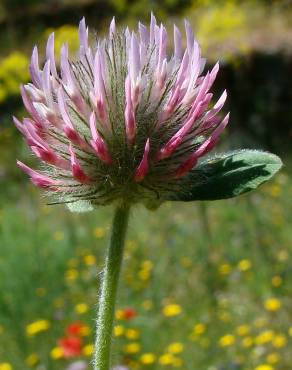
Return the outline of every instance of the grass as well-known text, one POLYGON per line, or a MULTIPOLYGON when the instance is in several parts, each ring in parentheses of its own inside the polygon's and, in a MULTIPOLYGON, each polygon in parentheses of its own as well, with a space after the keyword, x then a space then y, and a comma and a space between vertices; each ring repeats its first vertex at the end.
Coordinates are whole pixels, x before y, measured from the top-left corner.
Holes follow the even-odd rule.
MULTIPOLYGON (((289 280, 291 269, 292 236, 288 226, 291 222, 291 202, 292 182, 283 171, 274 181, 252 195, 229 201, 197 204, 165 204, 155 214, 137 207, 132 214, 120 287, 113 354, 114 364, 128 364, 129 368, 167 369, 177 367, 185 370, 202 369, 233 369, 252 370, 265 363, 273 369, 289 370, 290 366, 292 315, 292 286, 289 280), (122 316, 130 307, 136 315, 126 321, 122 316)), ((98 274, 101 270, 112 213, 112 208, 104 208, 89 214, 71 214, 61 206, 49 207, 40 198, 38 190, 26 183, 15 187, 15 194, 1 198, 0 259, 0 364, 11 364, 13 369, 66 369, 71 362, 82 359, 89 363, 95 316, 98 274), (69 325, 78 321, 84 325, 81 354, 67 358, 61 355, 59 339, 64 337, 69 325), (29 324, 47 319, 48 327, 29 336, 29 324)))

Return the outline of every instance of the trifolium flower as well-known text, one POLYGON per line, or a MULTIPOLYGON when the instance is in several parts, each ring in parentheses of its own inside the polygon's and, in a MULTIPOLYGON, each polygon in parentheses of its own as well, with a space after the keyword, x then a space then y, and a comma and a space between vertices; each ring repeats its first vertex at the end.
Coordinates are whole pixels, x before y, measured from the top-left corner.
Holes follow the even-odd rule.
POLYGON ((211 70, 204 73, 205 60, 201 56, 200 48, 194 37, 190 24, 185 20, 185 38, 174 24, 173 31, 173 52, 168 54, 168 35, 164 25, 158 25, 152 14, 149 28, 139 22, 137 33, 127 29, 117 31, 114 18, 110 24, 108 36, 104 39, 97 39, 93 44, 89 44, 89 32, 84 19, 80 22, 79 29, 80 50, 76 58, 69 60, 67 44, 61 46, 59 68, 55 60, 54 34, 50 35, 46 48, 46 61, 40 70, 37 46, 33 50, 30 66, 31 83, 21 87, 23 102, 30 116, 21 122, 14 117, 15 125, 24 136, 34 155, 42 161, 41 170, 37 172, 18 160, 19 167, 30 176, 32 182, 39 187, 44 188, 53 196, 56 203, 104 205, 120 199, 132 203, 142 202, 149 206, 157 205, 166 200, 179 198, 177 194, 190 194, 189 185, 203 178, 196 171, 198 160, 209 152, 217 142, 228 121, 229 115, 221 116, 220 112, 227 97, 226 91, 213 103, 211 89, 219 69, 218 62, 211 70))

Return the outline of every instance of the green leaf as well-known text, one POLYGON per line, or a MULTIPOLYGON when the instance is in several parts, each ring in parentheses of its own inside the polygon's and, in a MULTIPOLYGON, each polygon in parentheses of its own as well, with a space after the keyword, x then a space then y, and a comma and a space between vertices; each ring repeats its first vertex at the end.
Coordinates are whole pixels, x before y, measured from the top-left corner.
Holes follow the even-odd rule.
POLYGON ((68 209, 72 212, 82 213, 90 211, 92 211, 94 208, 90 202, 85 200, 80 200, 72 203, 68 203, 67 205, 68 209))
POLYGON ((190 174, 186 179, 183 185, 183 191, 174 194, 169 200, 183 201, 206 200, 215 200, 231 198, 255 189, 260 185, 270 179, 279 171, 282 166, 282 162, 280 158, 270 153, 254 150, 239 150, 222 154, 201 162, 190 174))

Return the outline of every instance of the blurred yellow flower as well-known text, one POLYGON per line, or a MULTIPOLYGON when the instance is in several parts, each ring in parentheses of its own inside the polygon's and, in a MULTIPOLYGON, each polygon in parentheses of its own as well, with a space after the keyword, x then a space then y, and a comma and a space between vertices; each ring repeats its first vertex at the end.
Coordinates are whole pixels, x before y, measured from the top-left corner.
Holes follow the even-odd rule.
POLYGON ((118 337, 123 335, 125 331, 124 327, 121 325, 116 325, 115 327, 114 325, 113 333, 115 337, 118 337))
POLYGON ((200 323, 198 324, 196 324, 193 328, 193 333, 197 335, 199 335, 203 334, 206 330, 206 326, 204 324, 200 323))
POLYGON ((128 354, 134 354, 139 352, 141 348, 140 344, 136 342, 131 343, 127 344, 124 347, 124 352, 128 354))
POLYGON ((141 265, 141 269, 146 270, 151 270, 153 267, 153 262, 149 260, 146 260, 142 262, 141 265))
POLYGON ((150 365, 154 363, 156 359, 156 356, 152 353, 145 353, 140 356, 140 362, 144 365, 150 365))
POLYGON ((230 264, 226 263, 222 264, 221 264, 218 269, 219 273, 222 275, 229 275, 231 273, 232 269, 230 264))
POLYGON ((171 365, 173 362, 174 357, 172 356, 174 355, 170 354, 166 353, 168 354, 164 354, 159 357, 159 363, 162 365, 171 365))
POLYGON ((249 336, 244 338, 243 338, 241 342, 241 344, 244 348, 248 348, 252 346, 254 342, 253 338, 249 336))
POLYGON ((227 347, 233 345, 235 342, 235 336, 231 334, 227 334, 223 336, 219 339, 218 343, 220 347, 227 347))
POLYGON ((272 354, 268 354, 266 357, 266 361, 270 364, 275 364, 279 362, 280 358, 279 354, 277 353, 270 353, 272 354))
POLYGON ((79 275, 78 270, 71 268, 73 269, 69 269, 65 271, 65 279, 67 282, 71 282, 76 280, 78 276, 79 275))
POLYGON ((180 305, 176 304, 169 304, 165 306, 164 306, 162 311, 164 316, 169 317, 171 317, 179 315, 182 311, 182 309, 180 305))
POLYGON ((248 270, 250 269, 252 265, 250 260, 246 259, 241 260, 238 264, 238 269, 243 272, 248 270))
POLYGON ((11 370, 13 369, 10 363, 0 363, 0 370, 11 370))
POLYGON ((85 303, 80 303, 76 305, 75 305, 74 309, 77 314, 83 314, 87 312, 88 310, 89 309, 87 304, 85 303))
POLYGON ((262 345, 267 343, 273 340, 274 336, 274 331, 270 330, 265 330, 255 337, 255 341, 256 345, 262 345))
POLYGON ((246 325, 241 325, 236 328, 236 333, 240 336, 244 336, 248 334, 249 334, 250 330, 250 327, 246 325))
POLYGON ((85 345, 82 349, 82 353, 86 356, 91 356, 93 354, 94 350, 94 345, 92 344, 89 344, 85 345))
POLYGON ((102 238, 105 236, 105 229, 100 227, 98 227, 93 230, 93 234, 97 239, 102 238))
POLYGON ((26 365, 31 367, 32 366, 36 365, 38 363, 39 359, 38 355, 35 353, 33 353, 29 355, 25 360, 26 365))
POLYGON ((278 335, 276 335, 273 339, 272 343, 273 347, 277 348, 281 348, 285 346, 286 346, 287 342, 287 339, 284 335, 280 334, 278 335))
POLYGON ((26 334, 29 336, 33 336, 41 332, 48 330, 50 326, 50 324, 48 320, 38 320, 36 321, 31 323, 26 326, 26 334))
POLYGON ((279 310, 281 307, 281 301, 279 299, 275 298, 269 298, 264 302, 264 306, 267 311, 275 312, 279 310))
POLYGON ((172 365, 175 367, 181 367, 183 364, 183 360, 180 358, 175 357, 174 359, 173 357, 172 365))
POLYGON ((96 257, 94 255, 88 254, 90 255, 85 255, 83 258, 84 263, 88 266, 91 266, 96 264, 96 257))
POLYGON ((85 337, 86 336, 90 335, 91 331, 91 328, 89 326, 85 325, 83 325, 80 329, 80 335, 85 337))
POLYGON ((290 335, 292 338, 292 325, 288 330, 289 337, 290 335))
POLYGON ((281 286, 283 281, 282 277, 278 275, 277 275, 273 277, 271 281, 272 285, 272 286, 277 287, 281 286))
POLYGON ((172 354, 178 354, 182 352, 184 347, 182 343, 178 342, 173 342, 175 343, 171 343, 167 348, 167 352, 168 352, 172 354))
POLYGON ((145 281, 149 280, 150 276, 150 271, 146 269, 142 269, 138 271, 138 276, 140 280, 145 281))
POLYGON ((50 351, 50 355, 52 359, 56 360, 62 358, 64 353, 62 348, 60 347, 55 347, 50 351))
POLYGON ((271 366, 267 364, 263 364, 258 366, 253 370, 273 370, 275 369, 271 366))
POLYGON ((125 333, 126 338, 129 339, 134 340, 139 338, 140 334, 140 332, 136 329, 127 329, 125 333))

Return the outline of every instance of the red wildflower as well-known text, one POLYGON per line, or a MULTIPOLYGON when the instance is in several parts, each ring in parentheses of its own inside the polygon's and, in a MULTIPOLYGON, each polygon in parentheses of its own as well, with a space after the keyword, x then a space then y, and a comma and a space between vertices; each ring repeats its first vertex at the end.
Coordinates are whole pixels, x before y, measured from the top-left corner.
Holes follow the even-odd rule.
POLYGON ((137 311, 135 309, 131 308, 125 308, 123 311, 123 318, 126 320, 130 320, 136 317, 137 315, 137 311))
POLYGON ((67 332, 68 336, 81 336, 82 332, 83 327, 84 329, 84 324, 79 321, 77 321, 68 325, 66 329, 66 334, 67 332))
POLYGON ((63 356, 66 358, 70 358, 77 357, 81 354, 82 342, 80 338, 71 336, 66 337, 62 338, 61 338, 58 343, 61 348, 62 348, 63 352, 63 356))

